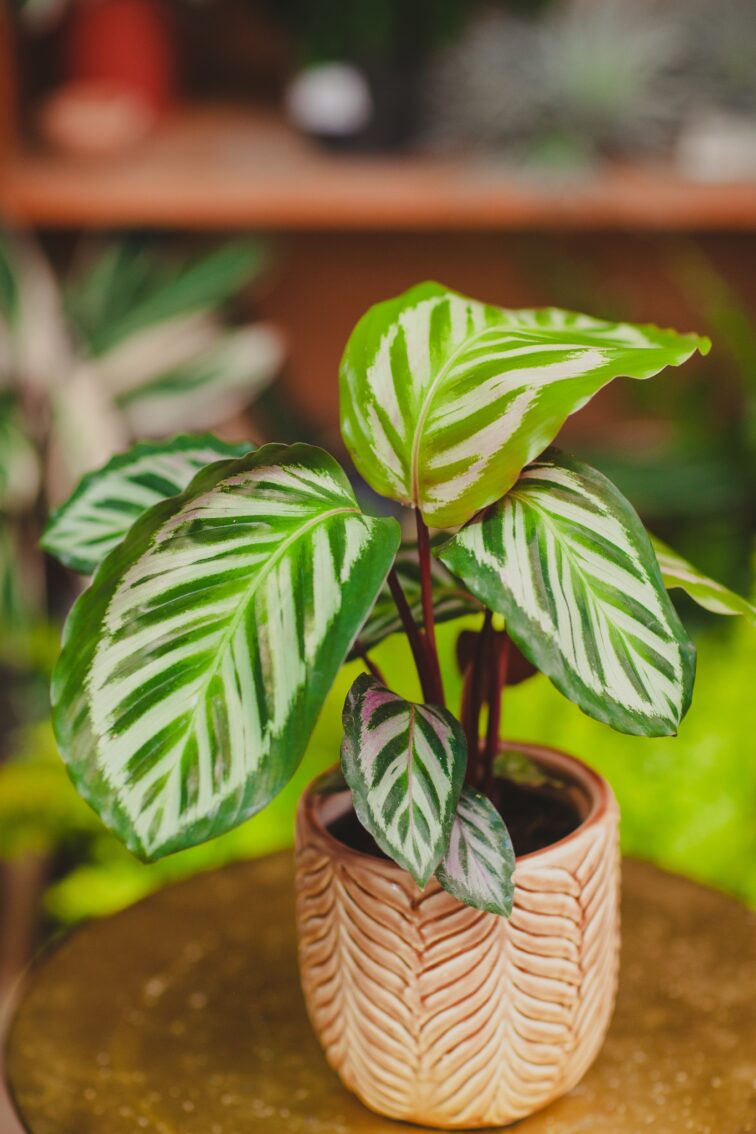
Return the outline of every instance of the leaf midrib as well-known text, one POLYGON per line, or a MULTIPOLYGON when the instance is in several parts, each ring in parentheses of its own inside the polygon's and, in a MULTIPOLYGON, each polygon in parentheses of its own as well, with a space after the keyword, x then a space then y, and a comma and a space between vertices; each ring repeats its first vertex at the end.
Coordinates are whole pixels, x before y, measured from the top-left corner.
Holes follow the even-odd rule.
MULTIPOLYGON (((584 580, 590 580, 592 576, 579 565, 567 542, 559 539, 560 525, 544 507, 537 504, 531 498, 510 490, 509 496, 519 501, 521 505, 532 508, 542 516, 545 527, 555 534, 554 538, 558 540, 563 555, 569 560, 574 573, 584 580)), ((604 613, 611 625, 618 629, 620 633, 624 633, 607 611, 607 607, 614 608, 614 604, 600 601, 590 587, 586 587, 585 592, 593 610, 596 614, 600 611, 604 613)), ((668 641, 673 642, 677 641, 674 637, 668 634, 668 641)))
POLYGON ((494 325, 489 324, 473 335, 466 338, 452 352, 437 373, 428 386, 422 400, 413 442, 410 470, 412 503, 418 508, 420 499, 418 473, 419 467, 419 450, 425 425, 430 409, 430 404, 437 388, 462 352, 467 349, 486 333, 492 330, 494 325))
POLYGON ((415 718, 415 705, 410 703, 409 708, 408 739, 408 797, 409 827, 408 831, 410 850, 414 849, 415 841, 415 836, 413 782, 414 742, 415 718))
MULTIPOLYGON (((423 397, 412 447, 410 471, 412 504, 417 508, 420 499, 418 473, 419 469, 419 451, 426 420, 430 409, 430 403, 437 388, 461 353, 476 342, 480 337, 494 329, 521 335, 536 342, 548 339, 548 335, 544 335, 541 328, 520 328, 504 323, 498 324, 489 324, 466 339, 452 352, 429 385, 423 397)), ((565 350, 585 348, 589 343, 564 343, 565 350)), ((611 343, 614 349, 621 348, 623 344, 611 343)), ((639 344, 635 349, 642 350, 647 348, 639 344)), ((657 347, 660 345, 652 343, 651 348, 657 347)))

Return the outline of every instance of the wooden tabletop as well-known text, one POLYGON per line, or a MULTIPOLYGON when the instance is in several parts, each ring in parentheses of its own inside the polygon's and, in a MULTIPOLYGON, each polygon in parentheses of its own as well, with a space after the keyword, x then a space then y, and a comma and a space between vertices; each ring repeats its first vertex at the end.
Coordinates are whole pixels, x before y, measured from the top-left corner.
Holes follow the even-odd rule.
MULTIPOLYGON (((395 1134, 404 1127, 371 1114, 346 1093, 327 1066, 307 1022, 297 980, 291 856, 284 854, 223 869, 165 890, 112 918, 89 924, 53 950, 31 972, 8 1039, 8 1081, 25 1128, 33 1134, 323 1134, 395 1134)), ((517 1126, 518 1134, 747 1134, 756 1131, 755 922, 741 905, 716 893, 634 861, 624 863, 623 956, 617 1010, 604 1050, 581 1084, 562 1100, 517 1126)))
POLYGON ((293 131, 276 115, 241 107, 211 106, 178 108, 141 146, 117 159, 89 160, 66 155, 31 141, 19 145, 11 155, 0 188, 0 209, 6 220, 19 224, 91 228, 138 226, 209 230, 224 229, 451 231, 579 230, 756 231, 756 187, 755 183, 705 184, 688 181, 668 165, 611 166, 578 180, 543 173, 527 176, 512 170, 495 157, 365 156, 329 154, 293 131))

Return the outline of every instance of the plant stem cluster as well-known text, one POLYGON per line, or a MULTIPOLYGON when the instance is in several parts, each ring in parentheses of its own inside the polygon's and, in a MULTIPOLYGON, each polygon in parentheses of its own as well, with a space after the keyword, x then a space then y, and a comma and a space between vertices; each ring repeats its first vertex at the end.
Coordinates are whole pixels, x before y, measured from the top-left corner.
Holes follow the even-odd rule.
MULTIPOLYGON (((493 785, 493 767, 500 740, 502 694, 507 678, 510 642, 504 630, 494 630, 492 612, 487 609, 473 652, 465 667, 460 719, 464 729, 468 748, 467 784, 489 794, 493 785), (487 707, 487 725, 485 737, 481 742, 481 720, 487 707)), ((430 540, 429 531, 419 511, 415 509, 418 555, 420 569, 423 625, 418 627, 394 567, 388 575, 388 584, 399 613, 415 663, 425 702, 445 707, 445 695, 436 639, 433 601, 430 540)), ((384 676, 365 650, 359 650, 360 656, 371 673, 385 684, 384 676)))

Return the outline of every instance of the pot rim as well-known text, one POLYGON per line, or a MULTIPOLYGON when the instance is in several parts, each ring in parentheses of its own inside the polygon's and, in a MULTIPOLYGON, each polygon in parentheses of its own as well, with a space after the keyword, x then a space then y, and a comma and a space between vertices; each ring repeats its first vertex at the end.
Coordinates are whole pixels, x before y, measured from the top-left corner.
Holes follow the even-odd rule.
MULTIPOLYGON (((499 746, 501 750, 515 750, 525 753, 546 770, 563 775, 572 782, 586 801, 587 808, 579 824, 566 836, 539 849, 516 857, 516 863, 530 862, 579 837, 587 830, 601 823, 609 809, 617 807, 611 787, 606 779, 577 758, 549 746, 516 741, 506 741, 499 746)), ((320 837, 339 857, 370 863, 372 868, 389 877, 404 873, 403 868, 390 859, 383 859, 352 847, 338 839, 330 832, 323 819, 323 802, 335 797, 314 792, 313 788, 319 776, 308 785, 301 799, 300 807, 307 821, 320 837)), ((340 796, 348 793, 339 791, 340 796)))

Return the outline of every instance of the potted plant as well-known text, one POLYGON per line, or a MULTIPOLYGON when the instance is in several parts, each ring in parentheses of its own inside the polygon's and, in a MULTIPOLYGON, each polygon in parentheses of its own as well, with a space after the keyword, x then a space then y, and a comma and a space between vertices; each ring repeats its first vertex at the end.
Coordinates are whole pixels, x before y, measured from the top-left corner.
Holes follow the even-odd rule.
POLYGON ((96 572, 69 617, 52 690, 56 735, 74 783, 102 818, 137 855, 150 860, 217 835, 266 806, 296 768, 328 688, 348 655, 366 661, 345 702, 341 769, 318 779, 301 802, 297 831, 298 915, 302 982, 311 1019, 332 1065, 368 1106, 389 1116, 448 1128, 501 1125, 541 1107, 576 1083, 598 1052, 611 1013, 617 968, 617 809, 609 786, 579 761, 556 751, 500 743, 500 706, 504 683, 538 668, 587 713, 622 731, 649 736, 674 734, 691 700, 695 654, 664 588, 677 585, 724 614, 752 608, 664 548, 662 566, 633 508, 598 471, 549 446, 564 421, 618 374, 644 379, 710 348, 707 339, 558 311, 507 311, 465 298, 436 284, 423 284, 368 311, 349 339, 341 369, 342 433, 357 468, 375 491, 414 512, 418 542, 400 547, 399 523, 363 512, 339 463, 314 446, 269 444, 241 455, 186 438, 148 450, 140 446, 91 475, 49 522, 45 548, 96 572), (435 621, 473 612, 482 624, 459 638, 466 683, 458 716, 448 706, 435 641, 435 621), (423 689, 422 704, 406 701, 370 658, 373 645, 397 630, 407 634, 423 689))
POLYGON ((366 0, 358 6, 348 6, 333 0, 276 0, 269 6, 275 19, 288 25, 302 66, 288 87, 286 102, 288 114, 297 126, 333 148, 357 150, 402 150, 411 145, 418 128, 419 94, 424 69, 436 46, 452 37, 466 22, 468 7, 457 0, 417 0, 411 5, 398 0, 366 0))

